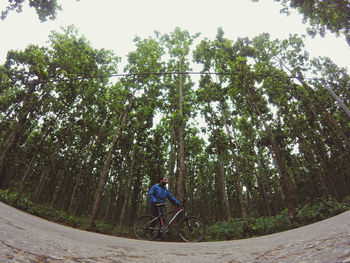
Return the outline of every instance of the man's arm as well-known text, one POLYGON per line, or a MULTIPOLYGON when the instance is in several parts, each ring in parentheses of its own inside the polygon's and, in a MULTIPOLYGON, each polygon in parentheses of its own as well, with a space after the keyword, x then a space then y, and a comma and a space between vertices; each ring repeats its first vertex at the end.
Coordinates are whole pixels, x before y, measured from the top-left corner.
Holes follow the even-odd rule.
POLYGON ((149 192, 149 199, 150 199, 152 203, 156 203, 158 200, 155 198, 156 188, 155 186, 152 186, 149 192))
POLYGON ((170 193, 171 192, 167 190, 167 197, 170 202, 175 205, 179 205, 180 204, 178 200, 170 193))

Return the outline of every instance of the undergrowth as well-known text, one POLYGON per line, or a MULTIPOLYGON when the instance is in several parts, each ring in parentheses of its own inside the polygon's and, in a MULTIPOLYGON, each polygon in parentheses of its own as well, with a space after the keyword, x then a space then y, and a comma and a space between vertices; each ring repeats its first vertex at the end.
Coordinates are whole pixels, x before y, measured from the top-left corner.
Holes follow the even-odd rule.
MULTIPOLYGON (((323 200, 319 200, 313 204, 303 206, 298 208, 295 220, 291 221, 288 214, 288 209, 275 216, 265 217, 249 217, 245 226, 240 218, 233 218, 229 221, 218 222, 207 227, 206 241, 210 241, 229 240, 245 238, 270 234, 284 231, 316 222, 333 216, 350 209, 350 196, 340 203, 332 197, 323 200)), ((27 212, 45 219, 83 230, 90 230, 90 222, 88 217, 77 217, 70 215, 64 211, 54 209, 51 205, 45 204, 35 204, 25 195, 16 201, 16 193, 12 193, 7 190, 0 190, 0 201, 27 212)), ((130 226, 121 228, 117 226, 97 220, 93 231, 109 235, 124 236, 132 236, 132 231, 130 226)), ((171 239, 175 239, 175 235, 171 235, 171 239)))
POLYGON ((83 230, 87 230, 110 235, 125 236, 129 236, 130 232, 129 228, 124 227, 120 228, 111 224, 109 224, 101 220, 96 220, 94 229, 91 229, 90 224, 90 217, 78 217, 70 215, 67 212, 53 208, 50 204, 35 204, 30 200, 28 196, 23 195, 18 201, 16 198, 17 194, 6 190, 0 190, 0 201, 31 214, 51 221, 75 228, 83 230))
POLYGON ((231 240, 265 235, 280 232, 314 223, 336 215, 350 209, 350 195, 340 203, 335 198, 331 197, 323 200, 319 200, 311 205, 305 205, 298 208, 295 220, 293 222, 289 217, 288 210, 285 210, 276 216, 262 217, 257 218, 253 217, 248 218, 246 227, 244 227, 241 218, 234 218, 227 222, 218 222, 208 227, 206 237, 207 240, 215 241, 222 240, 231 240))

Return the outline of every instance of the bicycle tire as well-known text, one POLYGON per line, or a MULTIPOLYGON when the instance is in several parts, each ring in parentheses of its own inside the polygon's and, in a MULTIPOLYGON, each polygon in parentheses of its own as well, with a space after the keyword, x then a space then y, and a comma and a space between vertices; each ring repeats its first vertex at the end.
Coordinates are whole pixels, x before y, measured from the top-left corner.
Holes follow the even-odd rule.
POLYGON ((191 216, 187 216, 189 217, 185 217, 179 222, 178 227, 178 233, 182 240, 186 242, 199 242, 204 239, 206 232, 206 227, 205 225, 199 218, 191 216))
POLYGON ((137 239, 144 240, 154 240, 159 234, 160 228, 160 224, 159 220, 153 220, 157 217, 153 217, 155 216, 148 214, 144 214, 146 215, 142 215, 137 218, 136 219, 133 224, 133 231, 134 235, 137 239))

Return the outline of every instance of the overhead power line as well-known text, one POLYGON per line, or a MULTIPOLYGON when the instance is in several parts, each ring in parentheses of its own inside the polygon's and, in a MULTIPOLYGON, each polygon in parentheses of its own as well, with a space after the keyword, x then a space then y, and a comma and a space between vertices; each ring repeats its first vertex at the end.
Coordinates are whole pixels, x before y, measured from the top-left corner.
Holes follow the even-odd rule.
MULTIPOLYGON (((92 79, 104 78, 121 77, 138 76, 165 75, 218 75, 233 76, 238 75, 241 73, 223 72, 190 72, 192 71, 186 72, 178 72, 174 71, 176 72, 156 72, 134 73, 115 73, 106 75, 88 76, 71 76, 67 78, 56 78, 48 81, 44 81, 44 82, 65 81, 75 80, 92 79)), ((284 76, 278 75, 266 74, 265 77, 271 77, 277 79, 284 79, 282 78, 295 79, 299 77, 295 76, 284 76)), ((309 80, 317 80, 329 82, 326 79, 322 78, 309 78, 305 77, 304 79, 309 80)))

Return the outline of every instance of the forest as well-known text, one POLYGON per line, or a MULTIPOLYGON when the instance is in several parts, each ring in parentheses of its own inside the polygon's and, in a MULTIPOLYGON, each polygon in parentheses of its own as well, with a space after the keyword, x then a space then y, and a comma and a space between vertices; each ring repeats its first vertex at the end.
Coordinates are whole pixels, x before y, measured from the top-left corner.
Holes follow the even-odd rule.
POLYGON ((227 39, 222 28, 218 29, 215 39, 198 40, 200 35, 178 28, 167 34, 156 33, 145 39, 134 37, 134 50, 129 53, 125 64, 120 71, 121 58, 109 50, 95 49, 85 37, 80 35, 73 25, 58 32, 52 31, 47 46, 29 45, 25 50, 8 50, 6 61, 0 67, 0 191, 12 195, 15 202, 26 200, 32 204, 45 204, 70 216, 88 218, 90 227, 101 221, 117 226, 128 228, 137 216, 147 211, 149 188, 158 181, 159 175, 166 175, 169 181, 168 188, 180 200, 185 200, 191 214, 201 217, 210 226, 226 222, 240 222, 245 229, 252 218, 270 218, 283 214, 292 222, 296 221, 302 208, 320 202, 331 202, 330 208, 349 199, 350 193, 350 79, 347 69, 339 67, 326 57, 312 58, 305 49, 302 37, 291 34, 287 40, 271 39, 267 32, 253 38, 227 39))

